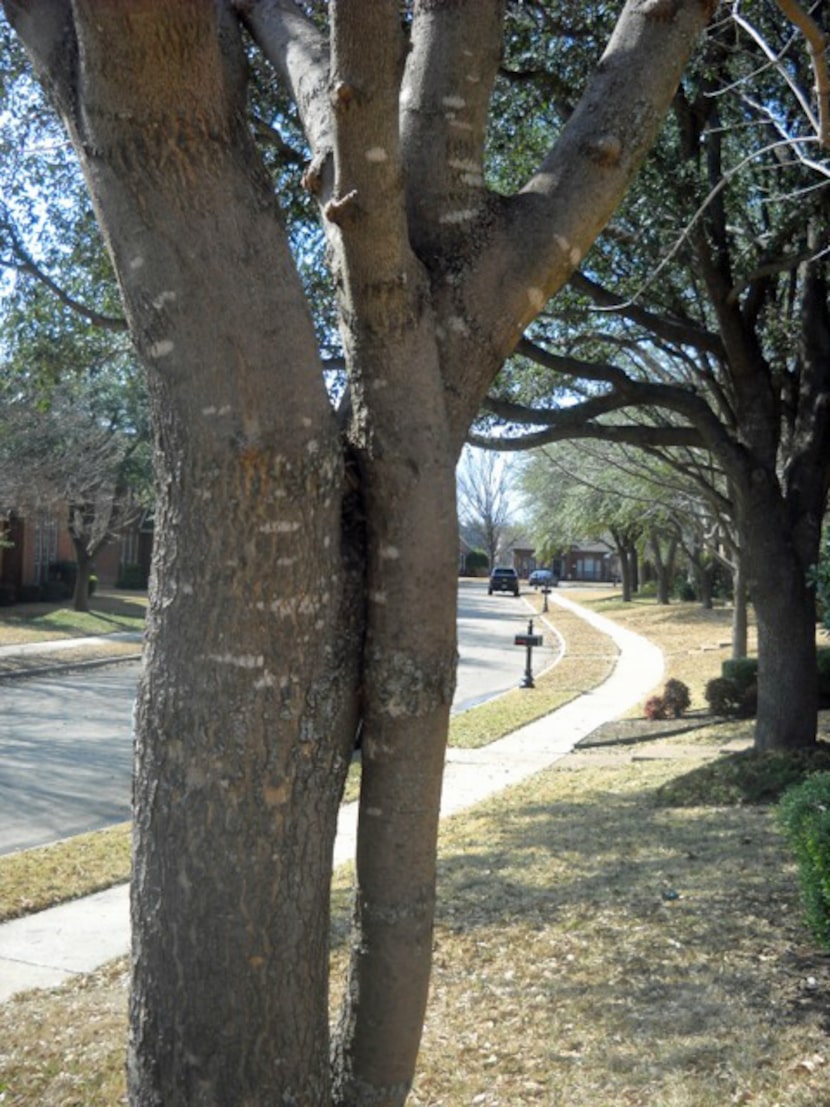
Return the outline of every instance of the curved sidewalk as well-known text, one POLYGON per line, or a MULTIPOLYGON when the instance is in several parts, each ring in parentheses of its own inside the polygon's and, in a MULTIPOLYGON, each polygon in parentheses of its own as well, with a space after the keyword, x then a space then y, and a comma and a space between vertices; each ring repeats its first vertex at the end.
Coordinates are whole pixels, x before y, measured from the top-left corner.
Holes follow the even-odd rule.
MULTIPOLYGON (((458 812, 544 769, 566 755, 579 741, 599 726, 625 712, 658 684, 663 674, 663 653, 647 640, 555 593, 550 600, 586 620, 617 643, 619 653, 613 672, 602 684, 553 712, 478 750, 448 749, 441 808, 442 817, 458 812)), ((121 884, 105 891, 0 925, 0 1003, 19 991, 57 986, 75 975, 92 972, 106 962, 129 952, 128 884, 121 884)), ((358 804, 354 803, 341 807, 334 853, 335 866, 354 856, 358 804)))

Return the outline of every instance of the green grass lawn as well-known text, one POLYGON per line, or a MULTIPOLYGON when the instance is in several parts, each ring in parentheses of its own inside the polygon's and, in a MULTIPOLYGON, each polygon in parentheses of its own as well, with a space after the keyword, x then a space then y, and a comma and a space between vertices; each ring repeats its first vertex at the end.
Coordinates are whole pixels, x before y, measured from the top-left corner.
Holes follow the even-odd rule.
POLYGON ((102 635, 118 631, 133 630, 140 631, 143 627, 146 613, 147 599, 143 593, 113 591, 98 592, 90 598, 91 611, 87 613, 75 612, 69 600, 59 604, 38 603, 17 605, 0 609, 0 646, 26 644, 66 638, 102 635))

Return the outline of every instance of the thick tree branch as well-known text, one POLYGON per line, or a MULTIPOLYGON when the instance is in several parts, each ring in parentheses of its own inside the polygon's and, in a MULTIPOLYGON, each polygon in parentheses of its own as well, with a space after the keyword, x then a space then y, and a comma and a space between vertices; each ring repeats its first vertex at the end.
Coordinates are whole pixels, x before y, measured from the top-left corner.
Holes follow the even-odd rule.
POLYGON ((497 74, 501 50, 504 9, 504 0, 457 0, 450 4, 416 4, 411 35, 411 47, 406 63, 401 93, 401 126, 404 162, 407 175, 407 202, 413 243, 420 256, 444 255, 451 259, 455 239, 464 240, 489 198, 484 185, 484 148, 492 88, 497 74))
MULTIPOLYGON (((500 296, 516 312, 519 332, 535 316, 550 296, 567 280, 610 217, 655 137, 663 112, 676 90, 687 56, 713 10, 713 4, 697 0, 636 0, 627 4, 595 74, 581 100, 541 168, 509 206, 509 238, 511 259, 500 296)), ((504 340, 512 345, 513 336, 504 335, 504 340)))
MULTIPOLYGON (((703 396, 694 389, 666 383, 635 380, 618 367, 606 363, 596 364, 582 362, 577 359, 555 355, 523 338, 516 351, 557 372, 610 384, 614 390, 611 395, 586 401, 586 405, 605 403, 607 411, 631 407, 669 410, 680 416, 694 429, 693 440, 681 442, 673 441, 679 428, 670 428, 668 444, 704 445, 720 458, 729 458, 734 464, 743 459, 743 451, 731 436, 729 428, 722 423, 703 396)), ((533 409, 532 417, 521 418, 518 404, 508 419, 513 422, 544 423, 557 430, 553 441, 586 433, 580 425, 579 413, 591 412, 590 406, 578 404, 571 407, 544 412, 533 409)), ((591 424, 599 429, 601 438, 604 424, 591 424)), ((487 405, 500 401, 492 397, 486 401, 487 405)), ((528 449, 533 445, 524 440, 528 449)))
POLYGON ((569 283, 577 291, 590 298, 593 302, 607 311, 618 314, 644 328, 665 341, 681 345, 689 345, 722 358, 724 354, 723 346, 719 336, 689 321, 653 312, 615 294, 577 270, 571 277, 569 283))
POLYGON ((515 452, 531 450, 541 446, 567 440, 592 439, 641 447, 651 446, 660 447, 699 446, 705 445, 700 434, 693 427, 645 426, 634 424, 619 425, 590 423, 578 428, 568 426, 552 427, 537 433, 512 437, 487 436, 470 433, 467 440, 470 445, 502 452, 515 452))
POLYGON ((313 156, 304 176, 304 182, 309 191, 324 202, 330 197, 333 178, 333 128, 329 88, 329 50, 325 37, 292 0, 234 0, 234 7, 257 44, 285 83, 297 108, 313 156))

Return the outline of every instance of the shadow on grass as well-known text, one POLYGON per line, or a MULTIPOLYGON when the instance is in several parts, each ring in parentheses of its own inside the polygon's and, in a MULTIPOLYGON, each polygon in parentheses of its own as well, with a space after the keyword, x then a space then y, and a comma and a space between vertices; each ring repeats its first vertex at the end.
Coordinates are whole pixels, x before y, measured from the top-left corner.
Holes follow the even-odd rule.
POLYGON ((677 777, 657 790, 656 797, 659 804, 671 807, 757 805, 777 803, 784 791, 791 786, 800 783, 812 773, 830 771, 830 744, 820 741, 814 748, 785 751, 760 752, 751 749, 724 756, 677 777))
POLYGON ((145 618, 147 602, 145 594, 97 593, 90 598, 90 610, 86 613, 75 612, 69 600, 58 603, 35 603, 19 604, 2 612, 2 622, 9 626, 40 631, 54 629, 66 634, 89 635, 91 622, 102 623, 114 629, 131 629, 145 618))
MULTIPOLYGON (((594 1002, 610 1033, 618 1033, 634 1014, 641 1032, 663 1040, 698 1032, 726 1033, 732 1019, 749 1010, 762 1023, 774 1012, 775 1019, 796 1023, 826 1015, 824 999, 830 979, 830 959, 816 951, 803 929, 789 856, 763 811, 743 808, 671 811, 655 806, 652 789, 624 796, 613 791, 597 792, 589 802, 516 803, 463 822, 440 859, 438 925, 460 936, 498 933, 505 960, 511 961, 510 946, 535 948, 533 934, 547 934, 552 963, 574 962, 552 993, 552 1003, 566 998, 563 986, 588 1007, 594 1002), (809 976, 818 981, 815 992, 803 993, 794 982, 809 976), (775 969, 763 967, 773 949, 775 969)), ((533 975, 545 966, 535 964, 527 970, 533 975)))

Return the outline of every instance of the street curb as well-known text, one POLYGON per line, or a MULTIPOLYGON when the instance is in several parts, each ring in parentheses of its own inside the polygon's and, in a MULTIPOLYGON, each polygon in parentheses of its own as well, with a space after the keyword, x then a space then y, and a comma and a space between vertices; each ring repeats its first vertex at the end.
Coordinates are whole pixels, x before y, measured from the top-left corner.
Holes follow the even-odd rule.
POLYGON ((86 661, 79 661, 8 671, 0 671, 0 681, 37 677, 81 669, 100 667, 108 665, 140 661, 143 654, 138 653, 112 657, 91 659, 86 661))

